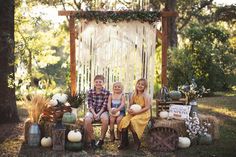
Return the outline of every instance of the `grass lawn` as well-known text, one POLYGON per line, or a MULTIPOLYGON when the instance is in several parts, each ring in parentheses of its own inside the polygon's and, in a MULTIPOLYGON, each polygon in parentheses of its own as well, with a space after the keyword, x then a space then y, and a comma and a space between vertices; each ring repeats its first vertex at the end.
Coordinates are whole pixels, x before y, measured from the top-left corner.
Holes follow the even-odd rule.
POLYGON ((225 95, 223 95, 215 97, 203 98, 198 100, 199 108, 199 112, 204 114, 208 114, 216 116, 220 121, 220 125, 219 129, 220 135, 220 139, 216 141, 214 141, 214 144, 208 146, 200 145, 192 147, 188 149, 180 150, 176 151, 176 155, 183 154, 181 155, 186 156, 213 157, 235 157, 236 155, 236 96, 231 94, 231 96, 225 95))
MULTIPOLYGON (((107 133, 107 137, 105 141, 104 149, 100 150, 93 151, 87 150, 80 152, 57 152, 47 149, 39 147, 35 148, 31 148, 24 144, 23 135, 23 122, 27 116, 27 112, 24 105, 18 102, 18 110, 21 117, 22 122, 17 124, 5 124, 0 126, 0 156, 53 156, 140 156, 181 157, 236 157, 236 93, 217 93, 220 94, 215 97, 202 98, 198 100, 199 108, 199 112, 204 114, 208 114, 216 116, 220 122, 220 139, 216 141, 211 145, 198 145, 185 149, 179 149, 174 152, 166 153, 154 152, 150 152, 147 147, 144 140, 140 151, 133 150, 132 145, 132 137, 131 140, 131 145, 128 150, 120 151, 117 150, 118 140, 114 143, 109 142, 109 133, 107 133)), ((99 137, 99 130, 96 129, 96 136, 99 137)))

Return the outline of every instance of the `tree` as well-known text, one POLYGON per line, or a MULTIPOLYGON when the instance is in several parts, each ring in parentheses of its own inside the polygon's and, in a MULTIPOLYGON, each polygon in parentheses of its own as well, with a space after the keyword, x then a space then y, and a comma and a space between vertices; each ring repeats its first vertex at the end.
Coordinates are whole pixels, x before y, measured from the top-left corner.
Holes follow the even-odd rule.
POLYGON ((170 58, 169 75, 170 86, 174 88, 178 85, 185 84, 186 82, 190 82, 192 78, 195 78, 198 84, 199 85, 203 85, 213 91, 227 90, 232 88, 232 86, 235 86, 235 82, 236 76, 234 72, 236 66, 235 61, 235 50, 230 46, 229 39, 229 32, 219 27, 213 26, 204 26, 197 24, 192 24, 188 29, 186 29, 183 35, 185 42, 184 46, 171 54, 170 58))
POLYGON ((4 0, 0 0, 0 54, 0 106, 0 123, 12 122, 16 122, 19 121, 16 105, 15 89, 14 82, 14 0, 10 0, 6 1, 4 0))
MULTIPOLYGON (((177 47, 178 40, 177 37, 177 32, 176 17, 170 17, 168 20, 168 45, 171 47, 177 47)), ((172 11, 176 11, 176 0, 167 0, 165 6, 168 10, 172 11)))

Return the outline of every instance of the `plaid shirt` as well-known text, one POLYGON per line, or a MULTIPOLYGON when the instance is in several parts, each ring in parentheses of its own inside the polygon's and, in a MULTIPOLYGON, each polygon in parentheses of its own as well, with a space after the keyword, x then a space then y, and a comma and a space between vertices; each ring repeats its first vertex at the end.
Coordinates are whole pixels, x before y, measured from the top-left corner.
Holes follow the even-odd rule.
POLYGON ((90 89, 88 92, 88 107, 89 109, 93 108, 96 114, 97 113, 103 108, 104 108, 104 112, 105 111, 107 110, 108 98, 110 94, 111 93, 107 90, 103 88, 102 89, 100 93, 98 95, 96 92, 95 87, 94 89, 90 89))

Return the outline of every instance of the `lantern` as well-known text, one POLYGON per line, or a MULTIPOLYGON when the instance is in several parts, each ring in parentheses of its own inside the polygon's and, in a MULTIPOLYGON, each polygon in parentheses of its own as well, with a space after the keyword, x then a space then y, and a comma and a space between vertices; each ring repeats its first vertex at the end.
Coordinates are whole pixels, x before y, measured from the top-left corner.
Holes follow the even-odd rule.
POLYGON ((57 123, 55 127, 54 127, 52 131, 53 141, 53 150, 65 150, 65 132, 66 130, 61 123, 57 123))

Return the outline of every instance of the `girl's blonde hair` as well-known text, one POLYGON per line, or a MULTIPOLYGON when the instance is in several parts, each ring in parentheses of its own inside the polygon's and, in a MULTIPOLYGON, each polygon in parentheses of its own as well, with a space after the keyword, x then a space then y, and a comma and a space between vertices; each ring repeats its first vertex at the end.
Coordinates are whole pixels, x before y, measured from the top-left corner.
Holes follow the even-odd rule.
POLYGON ((123 94, 124 87, 122 83, 120 82, 117 82, 113 83, 113 90, 115 85, 119 85, 121 87, 121 91, 123 94))
POLYGON ((145 78, 142 78, 138 80, 135 86, 134 96, 135 94, 136 96, 138 92, 137 89, 137 84, 142 81, 144 82, 144 90, 143 95, 146 95, 147 93, 148 82, 147 81, 145 78))

